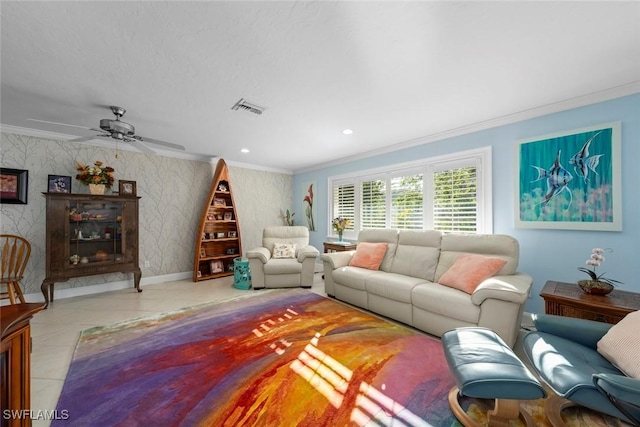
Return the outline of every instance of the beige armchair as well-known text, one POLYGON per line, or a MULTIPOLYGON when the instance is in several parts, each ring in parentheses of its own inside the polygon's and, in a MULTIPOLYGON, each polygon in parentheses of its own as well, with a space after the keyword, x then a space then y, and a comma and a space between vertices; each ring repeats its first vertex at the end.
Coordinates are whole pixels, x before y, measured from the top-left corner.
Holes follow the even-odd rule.
POLYGON ((315 261, 320 252, 314 247, 309 245, 309 230, 302 226, 275 226, 264 228, 262 246, 249 251, 245 254, 249 260, 251 275, 251 282, 254 289, 271 288, 282 288, 297 287, 310 288, 314 280, 315 261))

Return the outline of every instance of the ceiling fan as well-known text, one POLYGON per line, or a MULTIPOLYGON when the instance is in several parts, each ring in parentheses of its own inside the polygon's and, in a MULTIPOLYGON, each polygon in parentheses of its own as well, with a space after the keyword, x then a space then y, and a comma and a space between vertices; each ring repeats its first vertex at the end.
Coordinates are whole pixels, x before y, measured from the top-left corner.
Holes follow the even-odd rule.
POLYGON ((100 129, 86 127, 34 119, 28 119, 28 120, 45 123, 87 129, 102 133, 95 135, 68 140, 71 142, 83 142, 91 140, 97 137, 102 137, 111 138, 129 143, 141 151, 146 153, 155 154, 156 152, 145 144, 151 144, 166 148, 177 150, 185 150, 185 146, 136 135, 134 126, 119 119, 126 113, 125 108, 117 106, 110 106, 112 113, 116 116, 115 120, 111 119, 100 119, 100 129))

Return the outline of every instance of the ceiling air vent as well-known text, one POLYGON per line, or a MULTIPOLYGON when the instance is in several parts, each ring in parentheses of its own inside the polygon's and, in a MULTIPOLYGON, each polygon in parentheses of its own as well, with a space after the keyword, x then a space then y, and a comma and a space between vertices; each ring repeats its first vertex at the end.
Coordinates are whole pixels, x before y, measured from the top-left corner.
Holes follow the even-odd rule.
POLYGON ((242 98, 230 109, 235 110, 241 110, 250 112, 259 115, 261 115, 266 108, 251 103, 247 101, 243 98, 242 98))

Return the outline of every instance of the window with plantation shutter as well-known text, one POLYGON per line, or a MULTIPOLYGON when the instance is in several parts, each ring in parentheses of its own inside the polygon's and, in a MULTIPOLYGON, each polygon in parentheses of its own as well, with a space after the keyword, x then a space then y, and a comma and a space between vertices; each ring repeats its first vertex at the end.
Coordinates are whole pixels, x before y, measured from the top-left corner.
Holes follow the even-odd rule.
POLYGON ((336 185, 333 189, 333 214, 332 218, 346 218, 349 222, 349 224, 345 230, 354 230, 355 218, 355 185, 353 183, 349 184, 336 185))
POLYGON ((390 179, 391 187, 391 228, 422 230, 424 221, 423 208, 423 175, 421 174, 407 176, 397 177, 390 179))
POLYGON ((384 180, 363 181, 361 185, 360 212, 360 222, 361 228, 385 228, 387 215, 386 202, 386 184, 384 180))
POLYGON ((433 206, 433 229, 446 232, 464 232, 475 233, 477 229, 477 182, 476 167, 472 166, 435 172, 433 176, 434 195, 433 206))
MULTIPOLYGON (((491 147, 478 149, 366 171, 328 179, 333 193, 331 211, 334 217, 343 217, 350 220, 350 226, 345 234, 346 239, 356 239, 360 230, 370 228, 389 228, 411 230, 431 229, 449 232, 492 233, 491 190, 491 147)), ((329 222, 329 231, 333 231, 329 222)))

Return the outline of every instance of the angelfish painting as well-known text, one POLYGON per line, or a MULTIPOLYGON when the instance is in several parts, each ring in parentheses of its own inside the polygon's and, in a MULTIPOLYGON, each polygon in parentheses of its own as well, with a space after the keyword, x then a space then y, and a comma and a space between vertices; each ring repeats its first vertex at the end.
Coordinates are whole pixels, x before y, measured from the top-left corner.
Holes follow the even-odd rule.
POLYGON ((572 131, 519 141, 516 152, 516 195, 515 226, 525 228, 546 228, 588 230, 618 231, 622 230, 621 209, 621 183, 620 164, 621 126, 620 121, 572 131))

